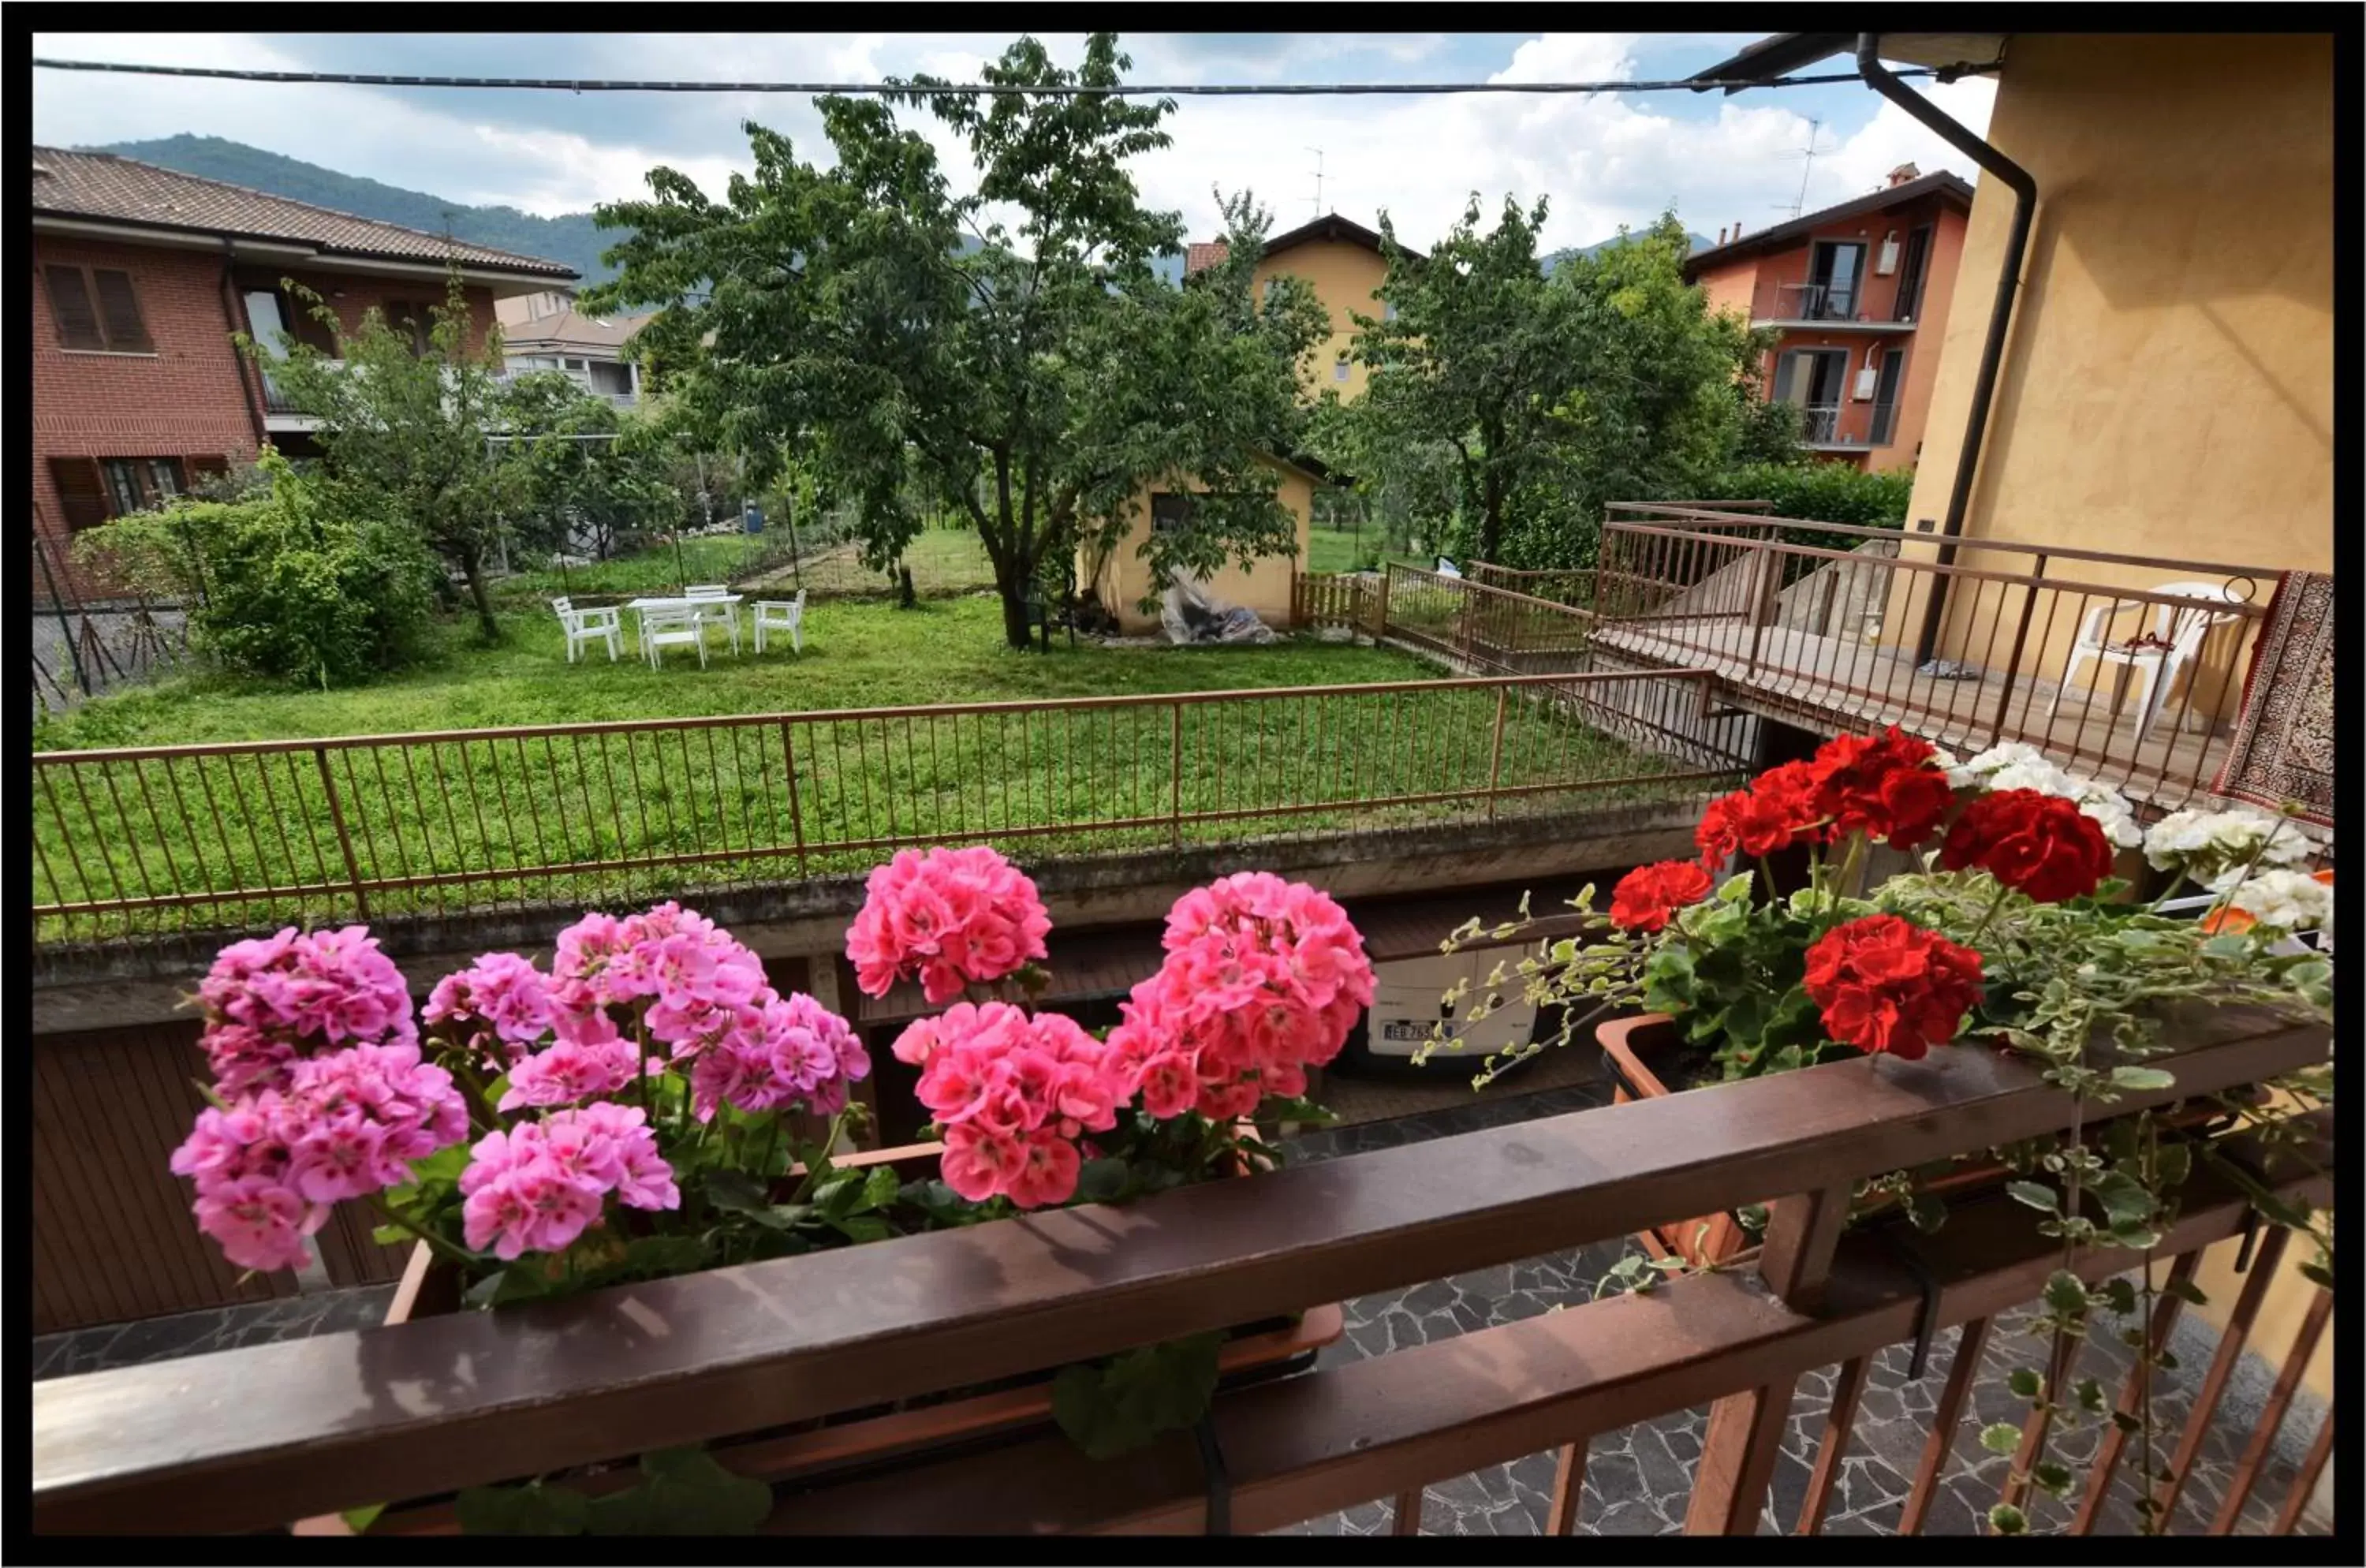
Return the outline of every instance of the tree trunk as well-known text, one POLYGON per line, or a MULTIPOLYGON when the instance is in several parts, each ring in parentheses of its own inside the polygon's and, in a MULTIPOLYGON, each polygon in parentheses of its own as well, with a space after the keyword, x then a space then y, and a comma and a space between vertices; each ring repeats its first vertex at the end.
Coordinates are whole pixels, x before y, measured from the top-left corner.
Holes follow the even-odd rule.
POLYGON ((487 642, 498 641, 500 631, 484 579, 481 550, 473 544, 463 547, 461 554, 462 570, 479 615, 481 630, 487 642))

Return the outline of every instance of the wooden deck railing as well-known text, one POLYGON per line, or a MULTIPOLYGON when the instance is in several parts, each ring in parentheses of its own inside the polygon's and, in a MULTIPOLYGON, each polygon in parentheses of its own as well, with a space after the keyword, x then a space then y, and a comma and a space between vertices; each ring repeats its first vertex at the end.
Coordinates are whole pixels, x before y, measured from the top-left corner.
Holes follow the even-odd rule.
MULTIPOLYGON (((1220 1396, 1209 1428, 1227 1482, 1219 1499, 1189 1435, 1098 1465, 1030 1433, 880 1475, 783 1474, 766 1470, 761 1443, 715 1449, 726 1464, 785 1486, 765 1528, 775 1532, 1200 1530, 1219 1506, 1234 1530, 1263 1530, 1380 1496, 1418 1496, 1424 1482, 1559 1447, 1571 1529, 1589 1438, 1652 1416, 1716 1401, 1687 1521, 1696 1532, 1754 1532, 1797 1379, 1955 1324, 1982 1325, 2035 1294, 2060 1256, 2030 1210, 2006 1201, 1962 1207, 1937 1235, 1907 1240, 1842 1228, 1853 1180, 2065 1128, 2072 1106, 2025 1061, 1964 1046, 1910 1064, 1876 1057, 1167 1192, 1120 1208, 1078 1208, 605 1292, 545 1307, 464 1314, 37 1383, 33 1391, 33 1523, 43 1532, 241 1530, 748 1433, 1007 1377, 1605 1239, 1752 1201, 1772 1204, 1756 1265, 1684 1278, 1645 1297, 1618 1297, 1220 1396)), ((2265 1080, 2327 1058, 2328 1031, 2231 1009, 2178 1021, 2174 1089, 2127 1094, 2124 1111, 2265 1080)), ((2244 1229, 2248 1202, 2210 1161, 2200 1161, 2154 1258, 2180 1258, 2244 1229)), ((2329 1151, 2310 1166, 2260 1166, 2270 1187, 2327 1201, 2329 1151)), ((2144 1255, 2101 1248, 2075 1264, 2091 1280, 2138 1267, 2144 1255)), ((1936 1451, 1944 1456, 1962 1404, 1952 1377, 1936 1451)))
POLYGON ((989 841, 1025 857, 1220 842, 1277 833, 1318 835, 1695 800, 1735 777, 1743 761, 1689 733, 1703 678, 1673 672, 1520 676, 550 726, 417 734, 37 753, 34 758, 34 935, 42 946, 402 915, 606 903, 859 872, 904 846, 989 841))

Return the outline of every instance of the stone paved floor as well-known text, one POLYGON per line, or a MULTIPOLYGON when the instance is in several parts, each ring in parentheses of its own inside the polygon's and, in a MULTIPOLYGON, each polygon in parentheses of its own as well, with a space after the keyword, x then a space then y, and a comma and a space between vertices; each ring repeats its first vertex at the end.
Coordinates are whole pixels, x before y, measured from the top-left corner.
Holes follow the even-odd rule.
MULTIPOLYGON (((1583 1303, 1631 1243, 1601 1243, 1346 1302, 1346 1333, 1319 1362, 1329 1367, 1583 1303)), ((392 1286, 341 1291, 39 1337, 33 1342, 36 1380, 361 1326, 379 1321, 392 1286)), ((1924 1378, 1908 1379, 1910 1346, 1891 1346, 1874 1359, 1824 1527, 1831 1535, 1894 1533, 1958 1338, 1952 1329, 1935 1341, 1924 1378)), ((1580 1534, 1670 1534, 1681 1529, 1707 1416, 1700 1407, 1595 1437, 1589 1448, 1580 1534)), ((2023 1314, 1999 1319, 1924 1531, 1935 1535, 1976 1534, 2010 1461, 1979 1447, 1980 1426, 2020 1419, 2025 1407, 2005 1384, 2011 1370, 2042 1357, 2042 1347, 2014 1331, 2023 1314)), ((1308 1163, 1606 1104, 1607 1089, 1591 1080, 1523 1095, 1479 1096, 1444 1111, 1303 1134, 1292 1142, 1292 1158, 1308 1163)), ((1431 1484, 1424 1496, 1423 1534, 1541 1534, 1556 1472, 1556 1455, 1545 1452, 1431 1484)), ((2252 1354, 2231 1383, 2180 1505, 2176 1531, 2199 1534, 2214 1516, 2273 1372, 2252 1354)), ((1803 1377, 1789 1416, 1761 1532, 1791 1533, 1818 1449, 1837 1367, 1803 1377)), ((2295 1404, 2243 1515, 2243 1532, 2266 1529, 2324 1413, 2304 1393, 2295 1404)), ((2155 1412, 2164 1450, 2180 1433, 2192 1392, 2212 1359, 2214 1333, 2188 1315, 2170 1341, 2181 1366, 2164 1376, 2155 1412)), ((1393 1505, 1377 1500, 1279 1533, 1369 1536, 1393 1532, 1393 1505)), ((2108 1334, 2089 1344, 2079 1368, 2115 1396, 2129 1354, 2108 1334)), ((2124 1458, 2101 1530, 2133 1531, 2131 1463, 2124 1458)), ((2099 1427, 2056 1435, 2051 1450, 2083 1479, 2099 1427)), ((2030 1504, 2035 1529, 2064 1528, 2070 1510, 2038 1493, 2030 1504)))

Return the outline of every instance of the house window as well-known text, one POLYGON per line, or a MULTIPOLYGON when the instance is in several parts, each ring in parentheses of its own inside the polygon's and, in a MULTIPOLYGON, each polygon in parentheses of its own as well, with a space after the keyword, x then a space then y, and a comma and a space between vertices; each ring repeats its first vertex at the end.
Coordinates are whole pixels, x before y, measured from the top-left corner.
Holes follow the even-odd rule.
POLYGON ((431 350, 434 321, 430 308, 424 303, 400 299, 389 299, 382 308, 388 325, 400 335, 408 335, 414 356, 425 356, 431 350))
POLYGON ((62 346, 67 350, 152 355, 155 351, 145 327, 130 274, 119 270, 49 265, 43 270, 62 346))
POLYGON ((1774 386, 1774 398, 1801 406, 1803 412, 1803 439, 1813 446, 1835 443, 1849 357, 1845 349, 1786 350, 1778 357, 1774 386))
POLYGON ((1347 355, 1343 353, 1335 360, 1333 378, 1335 382, 1344 383, 1349 379, 1350 368, 1350 361, 1347 355))
POLYGON ((1188 524, 1193 511, 1193 498, 1187 494, 1181 495, 1159 492, 1152 496, 1152 531, 1154 535, 1169 533, 1188 524))
POLYGON ((52 458, 50 466, 69 530, 76 533, 118 516, 159 506, 185 492, 187 467, 209 473, 226 469, 226 460, 218 457, 184 459, 164 457, 52 458))
POLYGON ((1818 242, 1813 247, 1810 283, 1804 303, 1807 320, 1853 320, 1857 315, 1866 246, 1861 243, 1818 242))
POLYGON ((1925 225, 1913 230, 1907 238, 1892 318, 1900 321, 1910 321, 1916 318, 1927 272, 1929 250, 1932 233, 1932 226, 1925 225))
POLYGON ((1392 301, 1383 301, 1383 308, 1382 320, 1386 321, 1392 321, 1398 319, 1398 306, 1392 301))
POLYGON ((1894 434, 1898 393, 1901 385, 1906 349, 1889 348, 1885 351, 1879 371, 1868 441, 1875 446, 1888 446, 1894 434))

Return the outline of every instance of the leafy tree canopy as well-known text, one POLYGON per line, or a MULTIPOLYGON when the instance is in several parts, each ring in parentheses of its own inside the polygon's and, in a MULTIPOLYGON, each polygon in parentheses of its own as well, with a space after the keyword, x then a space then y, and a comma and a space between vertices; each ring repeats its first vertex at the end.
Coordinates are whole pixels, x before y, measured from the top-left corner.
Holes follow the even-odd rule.
MULTIPOLYGON (((1180 217, 1144 208, 1127 163, 1165 144, 1172 101, 1136 105, 1113 96, 977 97, 923 75, 883 99, 817 99, 835 162, 826 169, 800 160, 787 137, 748 125, 757 169, 715 203, 674 169, 651 171, 652 199, 603 206, 603 225, 636 231, 609 253, 621 275, 584 300, 595 313, 647 303, 662 309, 642 333, 647 358, 672 367, 670 392, 715 444, 745 456, 759 480, 790 458, 809 464, 828 491, 853 502, 870 565, 893 562, 921 523, 919 498, 941 495, 968 513, 992 560, 1010 644, 1026 646, 1026 602, 1039 566, 1081 547, 1107 553, 1135 524, 1134 500, 1150 482, 1207 492, 1181 526, 1154 532, 1143 547, 1158 577, 1290 549, 1295 533, 1259 453, 1293 443, 1300 421, 1294 366, 1326 326, 1310 288, 1294 279, 1255 300, 1248 281, 1268 220, 1245 197, 1225 203, 1234 256, 1186 288, 1163 282, 1151 264, 1181 243, 1180 217), (974 194, 954 197, 931 143, 896 120, 896 109, 923 109, 964 139, 982 177, 974 194)), ((985 77, 1008 85, 1118 86, 1129 63, 1110 34, 1093 34, 1076 71, 1059 68, 1031 37, 1012 44, 985 77)))

